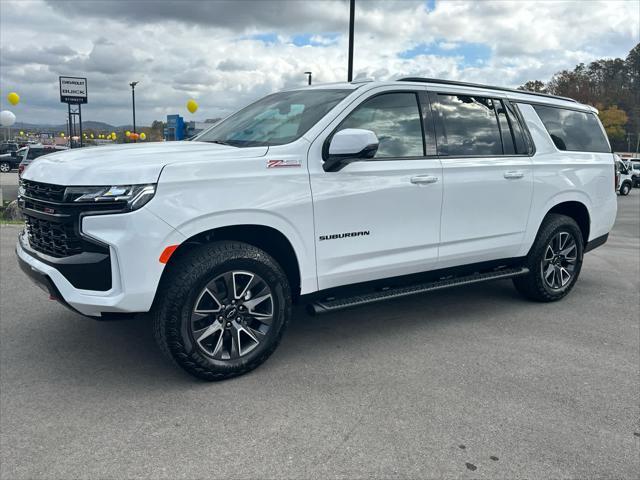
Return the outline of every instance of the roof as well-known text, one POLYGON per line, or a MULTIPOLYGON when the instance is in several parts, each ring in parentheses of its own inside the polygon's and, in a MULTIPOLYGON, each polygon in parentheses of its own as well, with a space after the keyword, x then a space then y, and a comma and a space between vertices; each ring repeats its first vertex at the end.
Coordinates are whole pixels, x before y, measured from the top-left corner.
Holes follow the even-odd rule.
POLYGON ((569 108, 592 111, 598 113, 594 107, 580 103, 572 98, 558 96, 537 92, 533 92, 504 87, 449 80, 418 77, 405 77, 397 80, 381 81, 374 81, 369 79, 355 80, 351 82, 320 83, 309 86, 301 87, 305 89, 336 89, 355 90, 365 86, 367 90, 379 86, 390 86, 394 85, 412 83, 425 85, 428 84, 435 87, 443 85, 464 91, 468 91, 469 95, 475 93, 474 90, 488 90, 502 93, 504 96, 516 101, 552 104, 569 108))

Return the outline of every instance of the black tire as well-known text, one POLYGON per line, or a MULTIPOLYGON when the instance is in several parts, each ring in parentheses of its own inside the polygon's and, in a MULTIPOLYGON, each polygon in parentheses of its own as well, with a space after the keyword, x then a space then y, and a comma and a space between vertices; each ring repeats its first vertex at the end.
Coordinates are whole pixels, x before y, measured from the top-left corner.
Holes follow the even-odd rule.
POLYGON ((627 196, 630 192, 632 187, 631 186, 630 182, 625 182, 621 185, 620 190, 620 195, 625 196, 627 196))
MULTIPOLYGON (((289 284, 285 273, 272 257, 256 247, 241 242, 221 241, 200 246, 184 254, 175 253, 180 256, 172 260, 158 290, 152 311, 156 341, 165 355, 190 374, 202 379, 212 381, 222 380, 241 375, 250 371, 262 364, 271 355, 278 345, 291 317, 292 302, 289 284), (205 315, 196 312, 205 292, 215 280, 232 272, 233 288, 236 288, 235 277, 240 271, 253 273, 261 281, 261 285, 269 289, 272 320, 266 334, 255 347, 244 355, 241 346, 235 349, 229 346, 229 359, 217 359, 207 353, 204 346, 194 340, 194 319, 205 315)), ((240 341, 240 334, 237 330, 230 330, 224 340, 235 341, 240 341)), ((224 325, 222 318, 226 310, 212 314, 212 325, 218 320, 224 325)), ((219 305, 230 303, 230 300, 217 300, 221 295, 217 293, 211 296, 219 305)), ((226 330, 222 329, 219 338, 221 343, 226 330)), ((235 313, 231 313, 230 322, 234 321, 235 313)), ((258 332, 251 330, 258 337, 258 332)))
POLYGON ((10 163, 6 162, 1 162, 0 165, 0 172, 4 173, 8 173, 10 172, 12 168, 10 163))
MULTIPOLYGON (((528 299, 541 302, 548 302, 560 300, 572 290, 579 276, 583 260, 584 249, 582 232, 576 222, 568 216, 556 214, 549 214, 543 221, 533 245, 526 258, 525 265, 529 270, 528 274, 514 278, 513 282, 517 290, 528 299), (551 243, 561 233, 568 233, 575 243, 575 264, 569 280, 557 288, 552 288, 544 276, 547 270, 543 271, 543 263, 551 243)), ((562 284, 563 278, 558 283, 562 284)))

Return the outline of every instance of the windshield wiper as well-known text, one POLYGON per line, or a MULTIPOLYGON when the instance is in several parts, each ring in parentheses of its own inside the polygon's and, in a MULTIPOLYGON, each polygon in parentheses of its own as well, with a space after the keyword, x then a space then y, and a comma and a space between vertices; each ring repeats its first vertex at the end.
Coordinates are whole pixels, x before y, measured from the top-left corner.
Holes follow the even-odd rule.
POLYGON ((230 142, 221 140, 211 140, 206 142, 211 143, 213 143, 228 146, 233 146, 237 148, 238 146, 230 142))

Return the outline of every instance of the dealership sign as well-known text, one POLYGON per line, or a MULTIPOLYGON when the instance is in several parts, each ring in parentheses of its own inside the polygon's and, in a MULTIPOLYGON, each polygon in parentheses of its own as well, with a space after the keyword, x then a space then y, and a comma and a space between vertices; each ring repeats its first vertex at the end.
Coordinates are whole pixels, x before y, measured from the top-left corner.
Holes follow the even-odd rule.
POLYGON ((60 99, 62 103, 77 104, 87 104, 87 79, 80 77, 64 77, 59 77, 60 87, 60 99))

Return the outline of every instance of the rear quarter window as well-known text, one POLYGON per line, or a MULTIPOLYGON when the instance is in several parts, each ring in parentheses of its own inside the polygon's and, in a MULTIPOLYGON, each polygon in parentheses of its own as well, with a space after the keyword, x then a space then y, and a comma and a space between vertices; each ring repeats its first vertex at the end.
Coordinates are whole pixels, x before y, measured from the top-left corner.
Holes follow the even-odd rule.
POLYGON ((534 107, 557 148, 564 151, 577 151, 607 153, 612 151, 595 114, 556 107, 535 105, 534 107))

